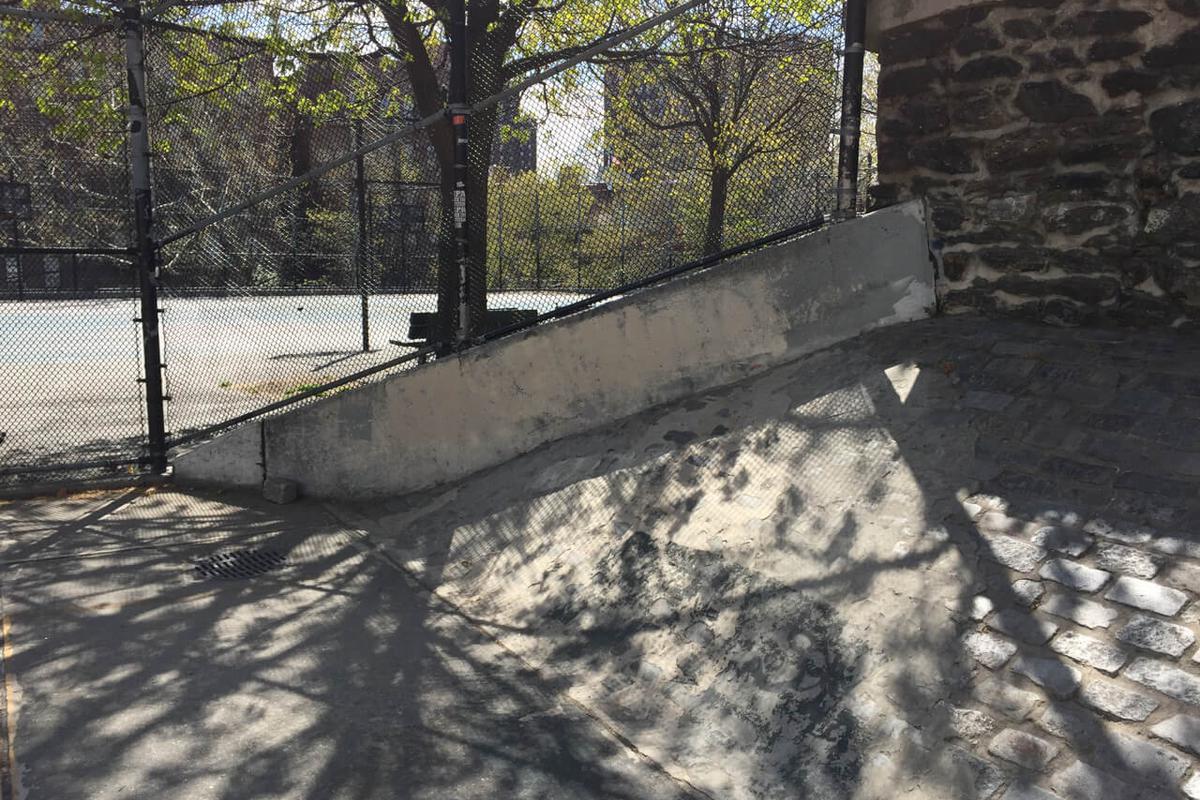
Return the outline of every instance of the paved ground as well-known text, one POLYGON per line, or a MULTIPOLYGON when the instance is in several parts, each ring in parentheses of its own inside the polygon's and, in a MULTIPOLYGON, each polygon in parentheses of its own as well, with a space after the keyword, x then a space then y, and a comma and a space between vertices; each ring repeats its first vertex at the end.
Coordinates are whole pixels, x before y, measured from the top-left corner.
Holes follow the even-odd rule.
POLYGON ((318 507, 263 508, 261 502, 138 491, 1 506, 6 734, 17 768, 0 790, 0 798, 109 798, 524 798, 638 798, 679 796, 679 786, 640 760, 576 707, 562 700, 465 620, 448 613, 383 560, 365 555, 358 535, 335 523, 318 507), (200 580, 193 565, 207 556, 241 548, 273 549, 287 556, 289 567, 252 580, 200 580))
POLYGON ((1200 603, 1200 339, 1175 335, 1057 329, 966 319, 942 319, 878 332, 760 376, 540 450, 452 488, 352 510, 362 528, 414 573, 668 769, 714 797, 1083 799, 1200 797, 1200 670, 1195 643, 1200 603))
MULTIPOLYGON (((315 295, 275 297, 164 297, 163 344, 168 395, 168 430, 178 433, 223 421, 280 399, 297 390, 320 384, 408 352, 387 343, 407 336, 409 313, 436 309, 433 295, 375 295, 369 301, 372 352, 361 353, 361 309, 358 295, 315 295)), ((139 454, 144 430, 144 404, 141 391, 141 341, 136 300, 81 300, 0 302, 0 454, 0 471, 15 465, 41 465, 139 454)), ((489 299, 493 306, 516 306, 543 311, 580 298, 575 293, 497 293, 489 299)))
POLYGON ((3 506, 8 731, 24 787, 32 797, 315 797, 670 796, 684 791, 719 798, 985 798, 1015 800, 1199 797, 1200 709, 1200 339, 1165 333, 1065 330, 969 319, 943 319, 878 332, 731 386, 547 447, 454 486, 389 501, 326 508, 307 501, 278 510, 241 498, 158 493, 3 506), (287 552, 292 563, 265 579, 216 583, 189 577, 194 559, 248 545, 287 552))

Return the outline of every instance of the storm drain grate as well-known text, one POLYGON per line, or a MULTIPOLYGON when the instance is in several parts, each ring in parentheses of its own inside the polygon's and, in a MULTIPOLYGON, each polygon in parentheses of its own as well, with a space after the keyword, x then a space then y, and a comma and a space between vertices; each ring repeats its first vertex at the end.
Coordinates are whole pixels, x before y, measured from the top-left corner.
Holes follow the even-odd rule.
POLYGON ((243 579, 255 577, 280 568, 286 564, 286 557, 276 550, 247 549, 218 554, 199 561, 194 567, 197 578, 232 579, 243 579))

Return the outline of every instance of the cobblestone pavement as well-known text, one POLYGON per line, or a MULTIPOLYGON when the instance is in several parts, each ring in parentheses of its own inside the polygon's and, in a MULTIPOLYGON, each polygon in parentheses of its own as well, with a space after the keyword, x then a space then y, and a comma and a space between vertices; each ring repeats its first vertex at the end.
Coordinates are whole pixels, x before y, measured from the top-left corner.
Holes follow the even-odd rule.
POLYGON ((450 488, 394 501, 341 509, 401 564, 665 768, 713 797, 972 797, 1011 800, 1200 797, 1200 649, 1200 339, 1170 332, 1061 329, 972 318, 945 318, 879 331, 746 381, 550 446, 450 488))

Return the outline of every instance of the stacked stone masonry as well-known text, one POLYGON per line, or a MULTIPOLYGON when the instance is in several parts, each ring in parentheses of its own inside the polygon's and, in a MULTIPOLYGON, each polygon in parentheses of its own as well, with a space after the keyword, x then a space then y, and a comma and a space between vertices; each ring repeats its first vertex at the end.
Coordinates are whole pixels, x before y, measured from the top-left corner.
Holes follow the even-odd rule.
POLYGON ((882 205, 917 196, 927 197, 931 210, 931 240, 940 271, 940 292, 945 309, 1017 313, 1069 325, 1097 318, 1152 324, 1192 324, 1200 313, 1200 4, 1193 0, 1098 2, 1091 0, 1019 0, 964 8, 890 30, 881 37, 878 134, 880 185, 873 189, 875 203, 882 205))
POLYGON ((986 353, 939 364, 962 388, 965 406, 986 392, 974 447, 978 464, 993 464, 972 493, 964 493, 955 505, 967 519, 977 561, 993 566, 971 593, 948 602, 961 627, 964 658, 975 662, 970 689, 951 697, 953 743, 988 765, 978 767, 974 796, 991 800, 1158 800, 1162 798, 1200 800, 1200 455, 1200 353, 1195 338, 1167 331, 1091 330, 1060 331, 1028 324, 1028 338, 984 337, 986 353))
POLYGON ((1173 557, 1163 582, 1134 577, 1162 564, 1153 554, 1163 540, 1177 539, 1141 525, 1068 514, 1051 520, 1009 517, 1006 501, 995 495, 976 495, 962 502, 986 543, 979 555, 1007 569, 1012 589, 976 596, 964 616, 972 621, 962 640, 964 648, 993 678, 978 683, 972 698, 979 708, 956 708, 956 731, 969 731, 992 761, 1019 769, 1000 797, 1004 800, 1081 798, 1200 797, 1200 772, 1192 767, 1200 749, 1200 649, 1195 649, 1200 565, 1173 557), (1150 785, 1134 789, 1119 780, 1121 774, 1150 785), (1011 692, 1025 694, 1027 702, 1013 702, 1011 692))

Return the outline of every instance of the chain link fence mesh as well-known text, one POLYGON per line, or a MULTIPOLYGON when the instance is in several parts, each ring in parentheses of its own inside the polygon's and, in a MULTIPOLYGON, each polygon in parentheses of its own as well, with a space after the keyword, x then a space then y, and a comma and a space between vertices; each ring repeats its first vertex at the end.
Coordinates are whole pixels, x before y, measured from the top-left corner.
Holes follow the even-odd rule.
MULTIPOLYGON (((448 118, 452 26, 439 5, 274 1, 229 4, 179 3, 149 7, 145 35, 155 234, 161 240, 159 284, 168 434, 175 442, 263 409, 354 385, 426 360, 393 361, 437 341, 437 312, 457 326, 461 275, 456 257, 454 132, 448 118), (391 369, 346 382, 361 372, 384 365, 391 369)), ((784 0, 707 0, 643 31, 635 27, 672 7, 658 0, 601 4, 570 3, 470 3, 467 30, 466 262, 473 338, 821 217, 834 205, 841 4, 784 0)), ((123 56, 117 7, 94 2, 88 22, 0 17, 0 32, 11 52, 0 110, 0 154, 9 185, 27 184, 33 210, 14 242, 75 250, 53 257, 24 254, 16 282, 8 254, 0 332, 0 367, 21 391, 9 394, 1 453, 9 473, 79 460, 95 442, 111 443, 108 458, 139 456, 142 425, 135 276, 128 255, 84 251, 130 247, 132 220, 124 124, 123 56), (54 392, 60 413, 44 411, 54 392)))
POLYGON ((0 364, 0 486, 17 480, 41 482, 76 474, 103 475, 122 471, 140 458, 145 434, 136 296, 136 281, 127 251, 131 243, 130 197, 125 136, 124 59, 115 21, 89 19, 69 7, 61 18, 0 17, 0 200, 0 364))

